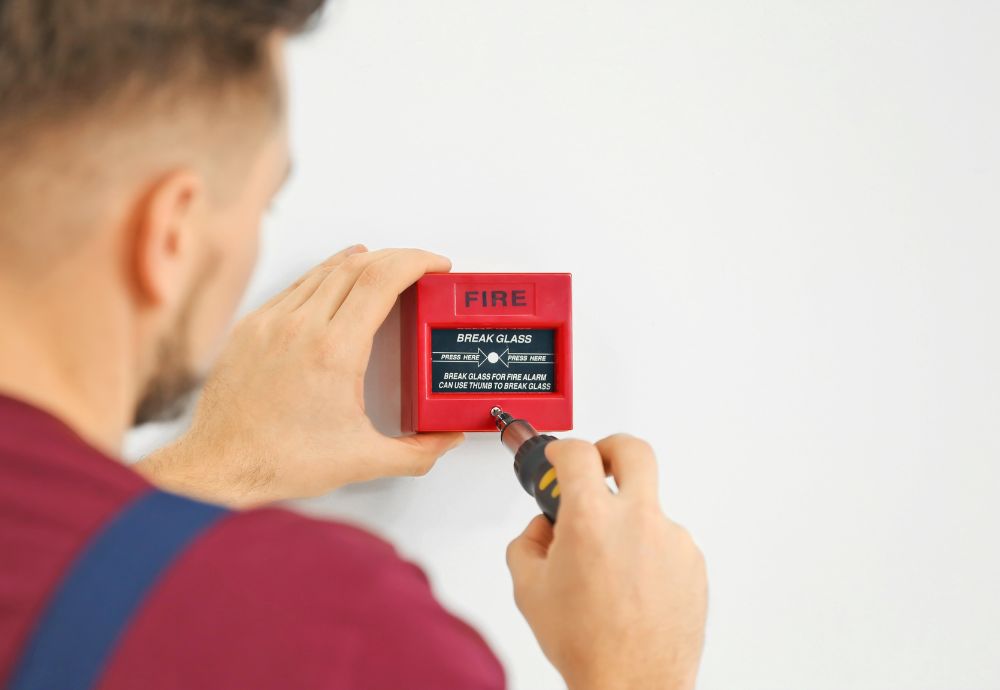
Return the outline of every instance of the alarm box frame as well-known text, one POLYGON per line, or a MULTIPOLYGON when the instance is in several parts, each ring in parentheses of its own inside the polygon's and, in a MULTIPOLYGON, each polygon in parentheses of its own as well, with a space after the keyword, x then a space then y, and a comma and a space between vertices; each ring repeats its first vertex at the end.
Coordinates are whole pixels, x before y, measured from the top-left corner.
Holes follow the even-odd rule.
POLYGON ((490 409, 495 406, 529 421, 541 431, 567 431, 573 427, 572 331, 572 278, 570 273, 449 273, 425 275, 401 296, 401 427, 406 432, 452 431, 495 431, 490 409))

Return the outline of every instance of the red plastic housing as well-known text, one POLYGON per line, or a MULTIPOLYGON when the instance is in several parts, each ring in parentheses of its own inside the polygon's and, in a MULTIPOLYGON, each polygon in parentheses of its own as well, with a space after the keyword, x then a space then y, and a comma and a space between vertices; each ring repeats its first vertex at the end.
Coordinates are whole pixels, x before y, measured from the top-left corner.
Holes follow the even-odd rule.
POLYGON ((566 431, 572 429, 572 302, 570 273, 497 274, 453 273, 426 275, 401 297, 402 430, 407 431, 496 431, 490 409, 497 405, 517 418, 524 418, 541 431, 566 431))

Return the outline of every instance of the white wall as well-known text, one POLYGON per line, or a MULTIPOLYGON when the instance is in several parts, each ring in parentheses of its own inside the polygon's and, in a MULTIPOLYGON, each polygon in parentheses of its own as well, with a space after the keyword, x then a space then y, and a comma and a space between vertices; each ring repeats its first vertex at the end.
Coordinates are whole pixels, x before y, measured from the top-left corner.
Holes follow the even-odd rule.
MULTIPOLYGON (((998 316, 1000 231, 1000 6, 995 2, 806 1, 746 2, 337 0, 322 27, 292 51, 296 173, 270 222, 250 305, 282 286, 320 258, 350 243, 421 246, 451 255, 458 270, 572 271, 575 275, 577 434, 590 439, 626 429, 652 440, 660 452, 666 507, 702 542, 711 570, 711 613, 701 689, 1000 688, 1000 502, 1000 320, 998 316)), ((515 690, 560 687, 513 606, 502 552, 535 511, 513 478, 509 459, 491 436, 474 438, 424 478, 356 487, 303 506, 314 513, 348 516, 389 537, 428 570, 442 599, 482 629, 507 664, 515 690)), ((397 409, 392 333, 377 353, 372 392, 380 420, 397 409)), ((132 440, 137 449, 156 431, 132 440)))

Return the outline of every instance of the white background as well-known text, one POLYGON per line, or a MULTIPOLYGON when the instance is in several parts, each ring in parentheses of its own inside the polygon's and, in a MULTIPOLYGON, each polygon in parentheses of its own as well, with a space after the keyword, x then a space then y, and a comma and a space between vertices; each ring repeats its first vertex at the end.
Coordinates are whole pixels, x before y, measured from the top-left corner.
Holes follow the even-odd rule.
MULTIPOLYGON (((659 450, 667 511, 694 532, 710 563, 711 609, 701 689, 974 689, 1000 688, 1000 424, 1000 273, 1000 6, 996 2, 802 1, 743 2, 540 0, 336 0, 321 29, 295 44, 291 57, 296 173, 266 230, 265 253, 247 305, 253 305, 329 253, 349 244, 422 246, 450 255, 459 271, 572 271, 575 276, 577 435, 593 439, 621 429, 648 437, 659 450)), ((511 602, 503 548, 535 512, 492 434, 446 457, 428 477, 355 487, 303 506, 314 513, 349 516, 389 538, 427 569, 442 600, 481 629, 505 662, 515 690, 561 687, 511 602)), ((379 342, 370 389, 375 417, 390 425, 397 411, 396 335, 390 329, 379 342)), ((133 455, 163 433, 154 428, 132 438, 133 455)))

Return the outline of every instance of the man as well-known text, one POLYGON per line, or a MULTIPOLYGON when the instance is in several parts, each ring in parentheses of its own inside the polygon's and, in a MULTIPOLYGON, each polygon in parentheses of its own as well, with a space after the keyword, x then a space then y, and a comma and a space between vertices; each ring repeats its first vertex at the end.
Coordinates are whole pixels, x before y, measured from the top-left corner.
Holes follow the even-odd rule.
MULTIPOLYGON (((224 349, 218 345, 255 261, 259 219, 288 171, 283 54, 286 37, 309 24, 321 0, 0 0, 0 620, 0 684, 10 688, 496 688, 504 686, 502 669, 480 637, 437 605, 423 576, 384 543, 357 529, 257 506, 381 476, 423 474, 463 437, 447 433, 388 438, 376 432, 363 411, 362 386, 373 335, 403 289, 426 272, 449 271, 449 260, 423 251, 350 248, 330 258, 237 325, 224 349), (189 434, 132 469, 114 460, 130 425, 170 414, 220 350, 189 434)), ((702 643, 706 597, 703 561, 686 532, 665 518, 658 506, 655 457, 644 442, 619 434, 595 445, 567 440, 549 446, 564 495, 557 527, 538 517, 507 549, 516 600, 547 655, 573 690, 693 687, 702 643), (615 476, 618 494, 606 490, 605 473, 615 476)))

